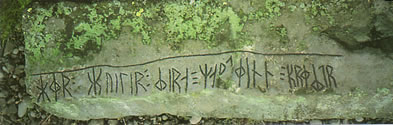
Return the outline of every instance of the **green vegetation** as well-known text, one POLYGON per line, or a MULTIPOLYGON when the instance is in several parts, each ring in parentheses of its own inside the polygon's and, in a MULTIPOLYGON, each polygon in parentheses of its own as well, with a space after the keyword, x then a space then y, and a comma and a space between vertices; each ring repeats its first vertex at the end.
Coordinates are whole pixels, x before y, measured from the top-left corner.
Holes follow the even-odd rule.
POLYGON ((316 21, 322 22, 324 23, 325 22, 329 25, 335 25, 336 21, 334 17, 335 15, 343 12, 352 11, 353 9, 349 6, 352 1, 353 3, 353 0, 335 0, 331 1, 317 0, 313 0, 311 1, 307 1, 303 3, 300 3, 299 7, 304 11, 308 13, 306 15, 305 13, 305 18, 310 21, 313 19, 316 21))
POLYGON ((150 10, 144 12, 143 9, 135 8, 127 8, 128 4, 124 4, 115 1, 115 2, 104 4, 81 4, 79 8, 75 9, 70 8, 71 3, 59 2, 48 7, 44 7, 37 4, 35 8, 29 8, 29 12, 24 19, 25 24, 26 48, 28 53, 32 55, 28 57, 33 64, 47 67, 51 67, 51 65, 66 66, 70 63, 75 63, 82 62, 81 57, 86 57, 88 53, 99 51, 106 40, 114 39, 118 37, 123 26, 131 26, 133 32, 142 34, 144 43, 149 44, 151 40, 150 37, 150 28, 145 21, 153 16, 149 15, 150 10), (63 22, 65 26, 62 28, 58 28, 50 29, 49 22, 63 22), (138 14, 133 13, 138 11, 138 14))
POLYGON ((44 56, 49 57, 52 55, 57 57, 58 51, 55 50, 57 49, 51 49, 47 51, 43 51, 46 47, 48 43, 48 42, 53 40, 53 35, 51 34, 45 34, 44 31, 45 29, 44 20, 52 16, 52 7, 49 11, 45 9, 39 8, 35 10, 36 15, 25 17, 26 18, 34 18, 34 20, 29 20, 29 21, 26 26, 31 26, 28 31, 24 32, 26 37, 25 36, 25 41, 29 41, 25 43, 27 51, 32 53, 32 57, 28 57, 34 61, 41 61, 42 59, 41 60, 42 55, 46 55, 44 56))
MULTIPOLYGON (((39 62, 54 57, 68 57, 60 59, 60 63, 74 62, 92 52, 99 52, 105 41, 117 38, 125 26, 131 28, 131 32, 141 37, 142 44, 149 45, 152 41, 152 37, 158 33, 163 32, 165 36, 164 40, 176 50, 187 40, 194 40, 206 42, 207 47, 213 47, 225 43, 236 49, 253 43, 249 36, 248 32, 242 32, 244 27, 247 22, 256 21, 265 21, 271 23, 270 30, 279 38, 282 45, 289 43, 288 32, 287 28, 282 25, 273 23, 281 14, 283 10, 292 11, 300 9, 306 12, 305 16, 306 20, 323 20, 328 23, 313 26, 311 30, 318 32, 325 30, 327 24, 331 25, 335 22, 333 13, 341 9, 350 9, 349 4, 352 1, 339 0, 331 1, 315 0, 296 3, 279 0, 264 0, 257 9, 246 13, 233 7, 228 3, 224 1, 219 1, 201 0, 190 3, 187 1, 173 0, 162 2, 153 2, 145 3, 141 1, 127 2, 121 2, 115 1, 111 2, 85 3, 76 8, 71 7, 76 3, 66 2, 61 2, 48 6, 40 5, 36 7, 28 9, 25 19, 29 31, 26 31, 26 45, 28 52, 33 55, 34 60, 42 64, 48 63, 46 62, 39 62), (67 27, 54 32, 45 32, 48 30, 46 24, 53 19, 63 20, 67 27), (337 5, 339 9, 327 9, 332 7, 337 5), (158 27, 154 24, 162 25, 162 27, 158 27)), ((304 41, 300 41, 293 44, 289 44, 299 46, 295 49, 301 51, 307 49, 307 45, 304 41)))
POLYGON ((28 5, 31 1, 32 0, 2 0, 0 4, 0 39, 1 43, 0 44, 1 46, 5 46, 5 42, 7 38, 8 39, 10 34, 16 30, 20 30, 21 24, 21 19, 23 11, 28 5))
POLYGON ((387 88, 377 88, 377 93, 382 95, 385 96, 389 94, 390 92, 391 91, 387 88))
POLYGON ((287 33, 287 29, 283 26, 285 25, 282 25, 278 26, 270 26, 270 30, 273 31, 275 31, 276 34, 280 36, 280 42, 284 44, 288 43, 289 41, 289 39, 287 33))
MULTIPOLYGON (((87 55, 91 51, 96 52, 100 50, 103 42, 112 39, 116 39, 119 35, 123 27, 131 27, 131 32, 141 36, 143 44, 148 45, 152 42, 152 34, 163 31, 165 34, 165 41, 176 49, 186 40, 195 40, 204 41, 208 47, 213 47, 226 42, 232 47, 236 49, 254 43, 248 36, 247 32, 243 33, 243 28, 248 21, 266 21, 271 23, 281 15, 281 11, 285 9, 293 12, 297 9, 301 9, 306 12, 306 20, 316 19, 317 20, 328 20, 328 24, 333 25, 335 21, 333 13, 342 10, 350 9, 349 3, 353 0, 341 0, 329 1, 317 0, 307 1, 300 3, 295 3, 279 0, 264 0, 257 9, 247 13, 234 9, 225 1, 219 1, 201 0, 190 3, 187 1, 173 0, 162 2, 153 2, 145 3, 141 1, 127 2, 121 2, 115 1, 111 2, 85 3, 77 3, 81 6, 76 8, 70 7, 76 3, 66 2, 61 2, 51 5, 38 5, 33 8, 29 8, 25 18, 26 27, 30 31, 26 31, 26 45, 28 52, 33 55, 33 60, 42 61, 41 57, 49 57, 65 55, 69 58, 76 56, 82 57, 87 55), (66 27, 55 32, 47 32, 46 23, 54 19, 63 20, 66 27), (162 28, 152 27, 157 23, 164 26, 162 28), (337 6, 338 9, 328 9, 337 6)), ((6 6, 18 6, 17 9, 6 9, 2 8, 1 25, 2 31, 1 38, 5 38, 12 29, 11 26, 16 23, 18 18, 9 19, 9 17, 19 17, 27 4, 31 2, 30 0, 20 0, 16 1, 5 0, 10 3, 6 6)), ((280 43, 288 43, 287 29, 282 26, 270 26, 270 30, 276 33, 280 38, 280 43)), ((325 25, 312 26, 313 31, 318 32, 327 29, 325 25)), ((302 50, 307 46, 303 43, 301 43, 302 50)), ((67 62, 65 58, 60 62, 67 62)))
MULTIPOLYGON (((134 33, 140 33, 142 36, 142 42, 145 44, 150 44, 151 42, 150 31, 148 30, 152 28, 146 23, 144 18, 150 18, 152 17, 148 15, 150 14, 145 14, 149 12, 147 12, 143 14, 142 11, 138 11, 134 18, 125 19, 125 21, 121 24, 124 26, 129 26, 133 28, 132 31, 134 33)), ((143 10, 142 8, 141 10, 143 10)))
MULTIPOLYGON (((103 40, 105 40, 109 39, 110 35, 115 36, 112 34, 107 33, 107 30, 109 30, 109 27, 104 23, 107 23, 108 21, 105 22, 104 17, 105 16, 101 14, 97 14, 97 10, 95 7, 93 8, 86 6, 87 10, 91 13, 88 14, 88 21, 79 23, 74 29, 74 33, 73 31, 71 40, 74 42, 67 42, 67 48, 82 49, 86 45, 88 41, 91 41, 95 43, 98 47, 101 46, 103 40), (79 34, 81 35, 76 35, 79 34)), ((113 30, 111 31, 116 30, 115 26, 110 28, 113 30)), ((117 22, 112 20, 110 21, 113 25, 113 22, 117 22)), ((92 5, 95 6, 97 5, 92 5)))
POLYGON ((193 5, 182 1, 175 1, 155 3, 131 2, 129 3, 125 2, 121 3, 116 1, 108 3, 81 4, 79 8, 73 8, 69 6, 74 3, 64 2, 60 2, 47 7, 38 5, 34 8, 29 8, 29 13, 34 16, 25 16, 26 32, 26 44, 27 52, 33 55, 30 60, 39 64, 43 65, 49 62, 58 60, 65 65, 69 62, 79 62, 80 57, 84 57, 91 51, 95 52, 100 50, 104 40, 115 39, 119 36, 122 27, 131 27, 131 33, 141 34, 143 44, 151 44, 151 34, 158 31, 151 26, 154 21, 162 22, 165 26, 163 27, 166 35, 166 42, 174 46, 178 46, 185 40, 198 40, 205 41, 209 47, 216 46, 222 41, 232 41, 233 47, 242 47, 253 42, 244 38, 241 32, 243 28, 242 20, 232 8, 221 3, 204 0, 195 2, 193 5), (47 30, 51 31, 54 29, 48 29, 47 23, 54 20, 62 20, 66 26, 62 29, 58 29, 54 32, 46 32, 47 30), (225 32, 220 33, 229 38, 217 37, 220 29, 225 32), (68 58, 51 58, 54 57, 65 57, 61 55, 64 55, 68 58), (230 29, 227 35, 225 29, 230 29))
POLYGON ((268 11, 264 14, 270 18, 274 18, 276 16, 280 16, 281 14, 280 9, 281 11, 281 8, 285 6, 285 3, 279 0, 266 0, 265 3, 265 7, 268 11))
POLYGON ((266 0, 264 4, 265 5, 264 8, 260 8, 256 11, 248 15, 248 18, 252 20, 270 19, 274 19, 279 16, 281 16, 281 9, 285 7, 286 3, 280 0, 266 0))
POLYGON ((165 31, 167 34, 167 42, 174 43, 180 43, 184 40, 190 39, 195 40, 202 40, 208 43, 209 46, 213 46, 217 45, 219 40, 216 36, 217 36, 217 30, 223 27, 227 23, 229 23, 230 31, 230 39, 235 40, 239 39, 239 33, 243 28, 243 24, 241 24, 241 18, 234 12, 232 8, 217 2, 208 2, 208 0, 201 0, 194 3, 196 5, 190 5, 185 2, 177 2, 165 4, 163 8, 164 14, 167 18, 166 26, 165 27, 165 31))

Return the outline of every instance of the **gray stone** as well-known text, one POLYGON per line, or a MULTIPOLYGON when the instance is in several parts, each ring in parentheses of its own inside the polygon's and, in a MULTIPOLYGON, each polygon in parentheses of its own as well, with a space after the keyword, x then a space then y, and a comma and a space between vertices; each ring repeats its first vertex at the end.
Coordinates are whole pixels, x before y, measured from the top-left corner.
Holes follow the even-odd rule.
POLYGON ((356 122, 363 122, 364 118, 362 117, 359 117, 355 118, 356 122))
POLYGON ((6 72, 4 73, 9 73, 9 71, 7 67, 5 66, 3 66, 2 69, 2 71, 6 72))
POLYGON ((374 33, 375 35, 375 40, 374 44, 371 44, 373 47, 380 48, 384 51, 388 53, 393 53, 393 44, 391 44, 391 41, 393 41, 393 27, 393 7, 389 1, 385 1, 381 0, 379 1, 375 1, 374 4, 374 8, 376 9, 375 14, 375 21, 374 25, 375 29, 374 33))
POLYGON ((162 117, 163 122, 164 121, 168 120, 168 116, 164 115, 162 117))
POLYGON ((312 125, 322 125, 322 121, 320 120, 311 120, 310 123, 312 125))
POLYGON ((92 120, 90 120, 88 124, 89 125, 104 125, 105 123, 104 124, 105 121, 101 119, 96 119, 98 120, 94 119, 92 120))
POLYGON ((360 49, 368 46, 382 49, 384 51, 393 52, 393 44, 389 41, 393 41, 393 13, 391 4, 387 1, 381 0, 377 0, 372 3, 373 7, 365 7, 370 5, 366 1, 360 2, 358 8, 365 8, 363 9, 357 9, 353 13, 341 14, 341 19, 338 19, 337 26, 333 26, 325 32, 331 37, 335 39, 346 47, 350 49, 360 49))
POLYGON ((18 110, 17 109, 17 108, 15 104, 12 104, 8 105, 5 111, 5 113, 10 114, 16 114, 18 110))
POLYGON ((35 112, 33 111, 32 110, 29 114, 29 116, 34 118, 37 117, 35 112))
POLYGON ((21 52, 25 51, 24 50, 24 47, 23 46, 19 46, 18 50, 21 52))
POLYGON ((358 6, 355 7, 359 9, 356 9, 353 13, 339 14, 336 19, 337 19, 336 25, 331 27, 326 31, 330 37, 336 40, 343 45, 349 49, 359 49, 363 47, 361 44, 366 42, 370 42, 372 40, 370 34, 371 36, 372 25, 373 19, 372 12, 372 8, 366 6, 369 6, 367 2, 363 1, 359 2, 358 6))
POLYGON ((340 124, 340 120, 329 120, 329 124, 335 125, 339 125, 340 124))
POLYGON ((149 120, 145 120, 144 122, 143 120, 143 125, 149 125, 154 124, 149 120))
POLYGON ((8 95, 8 91, 1 91, 0 94, 0 98, 6 98, 8 95))
POLYGON ((4 71, 0 71, 0 82, 3 81, 4 81, 5 76, 3 72, 4 71))
POLYGON ((344 119, 343 122, 343 124, 349 124, 350 123, 348 119, 344 119))
POLYGON ((18 74, 18 75, 24 72, 24 65, 18 65, 15 69, 14 74, 18 74))
POLYGON ((294 122, 286 122, 286 124, 284 125, 296 125, 296 123, 294 122))
POLYGON ((12 54, 17 55, 19 51, 18 49, 14 49, 12 52, 12 54))
POLYGON ((7 104, 15 104, 15 98, 13 96, 11 99, 10 97, 7 101, 7 104))
POLYGON ((0 108, 1 112, 4 112, 4 108, 6 107, 6 100, 4 98, 0 98, 0 108))
POLYGON ((150 119, 152 122, 152 124, 157 124, 157 118, 152 118, 150 119))
POLYGON ((111 125, 118 125, 119 121, 118 123, 118 120, 108 120, 108 124, 111 125))
POLYGON ((198 116, 194 116, 190 119, 190 123, 193 124, 198 124, 202 118, 203 117, 198 116))
POLYGON ((18 117, 22 117, 26 114, 28 105, 25 101, 22 101, 22 102, 18 104, 18 117))
POLYGON ((160 122, 161 122, 162 118, 161 117, 157 117, 157 121, 160 122))
POLYGON ((11 42, 11 40, 8 40, 6 45, 5 48, 4 52, 4 56, 8 56, 10 53, 11 55, 11 53, 16 46, 16 43, 18 42, 11 42))
POLYGON ((138 121, 135 120, 130 124, 134 125, 138 125, 138 121))
POLYGON ((25 86, 25 80, 26 79, 22 78, 20 79, 19 80, 19 85, 21 86, 25 86))
POLYGON ((171 121, 166 121, 162 124, 165 125, 172 125, 175 124, 171 121))
POLYGON ((376 1, 373 3, 375 10, 376 19, 374 24, 376 32, 377 32, 381 35, 378 37, 392 37, 393 35, 393 28, 392 30, 393 24, 393 13, 391 4, 389 1, 385 1, 381 0, 380 1, 376 1))

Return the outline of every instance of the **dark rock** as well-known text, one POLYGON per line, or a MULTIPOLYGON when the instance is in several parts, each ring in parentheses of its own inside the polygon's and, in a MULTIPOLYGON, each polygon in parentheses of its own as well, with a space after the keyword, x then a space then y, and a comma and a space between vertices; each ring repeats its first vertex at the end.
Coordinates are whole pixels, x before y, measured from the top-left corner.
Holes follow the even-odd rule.
POLYGON ((312 120, 311 119, 310 124, 315 125, 322 125, 322 121, 320 120, 312 120))
POLYGON ((96 120, 89 120, 91 121, 87 124, 90 125, 104 125, 104 120, 98 119, 96 120))
POLYGON ((33 118, 37 117, 35 112, 33 111, 29 113, 29 116, 33 118))
POLYGON ((393 5, 387 1, 381 1, 376 1, 374 2, 375 14, 374 28, 372 31, 372 33, 374 41, 367 45, 375 48, 379 48, 385 52, 389 53, 393 53, 393 43, 392 45, 393 37, 393 5))
POLYGON ((21 46, 17 49, 21 52, 25 51, 24 50, 24 47, 22 46, 21 46))
POLYGON ((18 65, 15 69, 15 70, 14 74, 18 74, 16 75, 23 73, 24 71, 24 65, 18 65))
POLYGON ((7 114, 13 114, 17 113, 18 109, 17 111, 17 108, 15 104, 12 104, 8 106, 7 107, 5 111, 7 114))
POLYGON ((15 98, 9 98, 11 99, 7 100, 7 104, 15 104, 15 98))
POLYGON ((0 98, 0 112, 4 112, 3 111, 6 106, 6 100, 4 98, 0 98))
POLYGON ((21 86, 25 86, 25 82, 24 78, 21 78, 19 81, 19 85, 21 86))
POLYGON ((19 51, 18 49, 14 49, 12 52, 12 54, 17 55, 19 51))
POLYGON ((3 83, 1 81, 4 81, 5 75, 1 70, 0 72, 0 83, 3 83))
POLYGON ((372 26, 373 17, 371 15, 370 17, 372 11, 367 2, 368 1, 362 1, 364 2, 359 2, 359 4, 355 6, 355 7, 357 11, 337 16, 337 25, 334 26, 325 31, 328 35, 328 36, 334 39, 348 49, 359 49, 363 47, 362 44, 371 40, 370 32, 373 27, 372 26))
POLYGON ((117 125, 118 124, 118 120, 108 120, 108 124, 111 125, 117 125))
POLYGON ((0 93, 0 98, 6 98, 8 96, 8 92, 7 91, 3 91, 1 92, 0 93))
POLYGON ((393 52, 393 45, 391 41, 393 40, 393 6, 386 1, 381 0, 373 2, 373 6, 369 6, 369 4, 367 1, 359 2, 359 5, 357 5, 355 11, 349 15, 345 14, 337 17, 343 18, 337 22, 337 25, 332 27, 325 31, 328 35, 346 48, 352 50, 361 49, 367 46, 380 49, 386 52, 393 52))
POLYGON ((340 124, 340 120, 329 120, 329 124, 335 125, 339 125, 340 124))

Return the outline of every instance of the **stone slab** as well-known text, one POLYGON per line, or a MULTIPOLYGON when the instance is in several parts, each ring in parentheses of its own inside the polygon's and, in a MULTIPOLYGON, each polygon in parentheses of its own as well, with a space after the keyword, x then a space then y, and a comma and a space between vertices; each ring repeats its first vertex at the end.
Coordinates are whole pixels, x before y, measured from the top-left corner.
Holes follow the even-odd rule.
MULTIPOLYGON (((169 113, 175 115, 226 118, 246 118, 269 121, 319 119, 348 119, 361 117, 372 118, 393 118, 393 96, 392 92, 393 82, 393 60, 385 56, 380 50, 371 48, 355 51, 348 51, 328 37, 311 31, 304 23, 303 19, 294 18, 294 22, 277 21, 287 26, 288 38, 292 43, 279 43, 283 38, 268 29, 252 27, 266 27, 268 23, 258 22, 243 22, 243 31, 250 36, 235 32, 231 28, 223 30, 230 30, 240 37, 254 40, 251 44, 236 43, 239 39, 232 37, 227 42, 211 47, 209 43, 200 39, 190 38, 182 41, 179 49, 172 49, 180 46, 167 43, 170 33, 152 32, 150 45, 144 42, 143 32, 139 33, 134 32, 135 26, 128 27, 124 25, 116 30, 114 23, 101 23, 96 19, 113 21, 113 16, 100 12, 98 8, 112 7, 114 16, 128 13, 120 11, 123 6, 138 4, 133 3, 110 2, 106 3, 79 5, 72 3, 58 3, 48 6, 37 5, 25 14, 25 37, 27 41, 26 48, 27 78, 26 83, 28 93, 32 95, 34 102, 50 113, 65 118, 80 120, 107 118, 116 118, 133 115, 156 115, 164 113, 169 113), (306 49, 299 51, 299 44, 305 44, 306 49), (300 24, 298 28, 291 26, 292 22, 300 24), (95 33, 88 31, 89 28, 97 28, 95 33), (233 48, 231 41, 241 46, 233 48), (297 29, 306 31, 303 33, 295 33, 297 29), (71 18, 78 15, 83 15, 90 18, 79 17, 71 18), (89 39, 83 43, 81 39, 89 39), (103 31, 99 28, 108 28, 103 31), (76 43, 67 44, 71 41, 76 43)), ((137 18, 151 9, 143 8, 138 8, 128 12, 136 15, 131 17, 118 17, 125 21, 129 18, 137 18)), ((164 8, 169 4, 177 4, 162 2, 164 8)), ((276 18, 290 17, 284 15, 276 18)), ((230 9, 222 9, 235 13, 230 9)), ((168 25, 163 22, 159 25, 168 25)))

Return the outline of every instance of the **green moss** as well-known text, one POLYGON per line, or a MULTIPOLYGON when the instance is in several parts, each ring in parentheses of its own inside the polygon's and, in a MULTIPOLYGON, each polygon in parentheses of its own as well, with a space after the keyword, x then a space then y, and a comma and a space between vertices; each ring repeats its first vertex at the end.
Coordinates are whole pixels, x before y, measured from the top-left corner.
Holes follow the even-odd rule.
POLYGON ((231 27, 232 36, 234 39, 238 38, 237 35, 243 28, 243 24, 241 24, 240 19, 237 15, 232 9, 233 8, 228 8, 228 9, 226 13, 229 18, 229 22, 231 27))
POLYGON ((296 50, 299 51, 304 51, 308 49, 308 46, 306 41, 302 40, 302 41, 296 43, 296 50))
POLYGON ((317 26, 313 26, 312 29, 315 33, 316 32, 320 31, 320 28, 317 26))
POLYGON ((223 79, 219 78, 217 80, 217 86, 216 84, 217 88, 228 89, 232 86, 233 82, 232 80, 228 79, 224 81, 223 79))
POLYGON ((145 44, 149 44, 151 43, 151 39, 149 31, 151 28, 145 21, 143 17, 145 16, 139 16, 141 17, 130 18, 132 19, 127 19, 121 24, 124 26, 130 26, 132 28, 132 32, 135 33, 140 33, 142 36, 142 42, 145 44))
POLYGON ((389 94, 390 92, 391 91, 387 88, 377 88, 377 93, 382 95, 385 96, 389 94))
POLYGON ((96 8, 91 8, 87 6, 85 9, 79 7, 78 12, 73 12, 69 4, 59 2, 48 7, 38 6, 28 11, 32 16, 30 14, 26 14, 24 19, 26 23, 25 27, 26 31, 25 34, 27 54, 28 54, 29 62, 32 64, 46 67, 61 66, 67 65, 67 62, 77 63, 78 62, 77 58, 69 58, 76 55, 79 56, 86 56, 87 51, 99 49, 103 41, 108 39, 117 37, 116 31, 120 30, 119 18, 115 19, 105 18, 102 13, 110 13, 110 9, 105 12, 98 13, 96 8), (65 22, 68 28, 60 31, 53 31, 47 32, 47 26, 45 26, 49 18, 60 20, 71 20, 70 18, 74 19, 74 22, 65 22), (81 19, 86 17, 75 16, 75 13, 79 13, 84 10, 88 12, 85 20, 81 19), (74 23, 79 22, 81 23, 74 23))
POLYGON ((306 12, 305 17, 307 21, 316 21, 321 24, 321 23, 324 24, 332 26, 336 25, 336 21, 335 17, 336 15, 340 15, 340 13, 345 13, 349 11, 353 11, 353 10, 350 5, 355 1, 351 0, 337 0, 333 1, 317 0, 311 0, 313 1, 309 1, 300 4, 300 8, 301 8, 306 12))
POLYGON ((276 34, 280 36, 280 42, 285 44, 289 42, 289 38, 288 38, 286 26, 285 28, 283 25, 277 26, 273 26, 271 25, 270 27, 271 31, 275 31, 276 34))
POLYGON ((266 0, 265 3, 265 7, 267 10, 266 14, 269 18, 273 18, 277 16, 281 16, 281 11, 280 13, 281 8, 285 6, 285 3, 279 0, 266 0))
MULTIPOLYGON (((81 50, 81 49, 85 48, 86 45, 88 41, 90 41, 94 42, 97 47, 100 47, 103 41, 109 39, 111 35, 106 31, 111 31, 106 24, 105 17, 101 14, 97 14, 97 9, 93 7, 92 9, 88 6, 86 7, 89 12, 88 17, 88 21, 84 22, 82 22, 79 24, 74 28, 74 32, 72 34, 71 42, 68 42, 67 45, 68 49, 77 49, 81 50)), ((116 26, 112 27, 115 28, 115 27, 116 26)), ((111 29, 114 30, 116 29, 111 29)))
POLYGON ((231 39, 239 39, 239 33, 243 28, 243 24, 241 23, 241 19, 238 14, 233 11, 231 7, 224 6, 221 4, 205 0, 203 1, 196 1, 194 6, 190 5, 185 2, 174 2, 165 4, 163 8, 164 14, 167 19, 165 26, 165 31, 167 35, 167 41, 170 43, 180 44, 182 41, 190 39, 193 40, 202 40, 208 43, 209 46, 213 46, 218 45, 217 34, 217 30, 221 28, 227 24, 229 24, 231 33, 231 39))
POLYGON ((292 13, 293 12, 296 10, 297 6, 293 5, 289 5, 288 7, 292 13))
POLYGON ((248 19, 253 20, 270 20, 274 19, 279 16, 281 16, 281 12, 282 8, 284 8, 286 4, 283 1, 279 0, 265 0, 264 7, 260 8, 254 12, 249 14, 248 17, 248 19))
MULTIPOLYGON (((12 31, 13 33, 16 29, 20 29, 21 21, 20 22, 23 12, 23 11, 31 2, 31 0, 3 0, 1 1, 0 10, 0 41, 5 41, 9 36, 12 31)), ((5 42, 1 42, 1 46, 4 46, 5 42)))
POLYGON ((35 15, 34 16, 29 18, 32 19, 28 21, 28 26, 32 26, 25 32, 24 32, 26 37, 25 38, 26 43, 25 43, 27 51, 28 52, 32 53, 32 55, 29 59, 34 62, 42 62, 41 58, 43 54, 41 53, 50 54, 54 54, 52 53, 47 53, 47 51, 42 51, 46 48, 48 41, 49 41, 53 39, 53 35, 44 33, 45 25, 44 26, 44 21, 48 18, 52 16, 52 10, 53 8, 48 9, 48 10, 40 8, 38 8, 34 10, 35 15))
POLYGON ((58 16, 63 14, 68 15, 70 15, 72 12, 72 8, 70 7, 64 6, 64 2, 60 2, 59 4, 58 2, 57 8, 58 8, 56 12, 57 17, 58 16))

